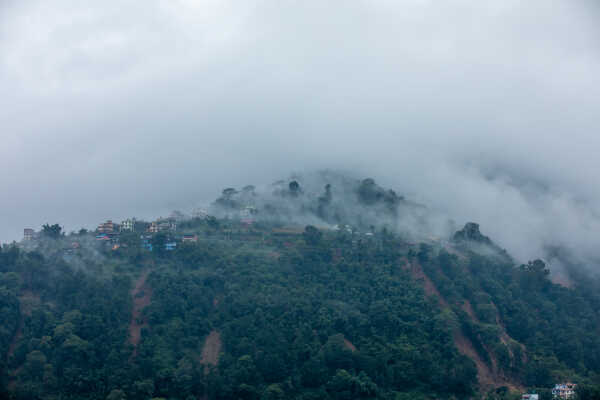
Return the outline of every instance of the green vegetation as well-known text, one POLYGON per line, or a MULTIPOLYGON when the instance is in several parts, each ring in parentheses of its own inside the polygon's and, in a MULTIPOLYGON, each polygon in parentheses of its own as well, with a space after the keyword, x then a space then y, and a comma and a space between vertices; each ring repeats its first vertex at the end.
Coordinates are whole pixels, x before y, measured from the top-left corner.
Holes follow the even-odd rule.
POLYGON ((119 249, 85 232, 45 239, 44 254, 6 245, 0 252, 0 368, 0 396, 17 399, 193 399, 205 396, 209 399, 402 399, 471 398, 479 391, 476 362, 456 345, 459 333, 472 345, 497 381, 481 386, 489 399, 513 398, 506 386, 536 388, 541 393, 559 380, 573 380, 580 384, 580 399, 597 399, 600 367, 600 285, 589 278, 571 290, 551 283, 541 260, 517 267, 502 251, 484 255, 469 248, 466 241, 444 247, 438 243, 413 245, 383 230, 370 237, 306 227, 284 227, 261 221, 249 227, 232 220, 208 218, 179 223, 179 233, 198 234, 198 243, 179 243, 175 251, 165 251, 166 233, 154 234, 149 240, 157 252, 144 249, 139 234, 122 234, 119 249), (414 271, 418 266, 436 290, 424 292, 423 277, 414 271), (72 241, 83 243, 80 249, 68 250, 72 241))

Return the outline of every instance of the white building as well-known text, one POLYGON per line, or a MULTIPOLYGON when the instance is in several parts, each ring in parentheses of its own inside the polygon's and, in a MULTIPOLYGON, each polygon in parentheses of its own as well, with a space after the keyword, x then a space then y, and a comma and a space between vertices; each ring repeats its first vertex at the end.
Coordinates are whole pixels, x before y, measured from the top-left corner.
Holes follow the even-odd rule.
POLYGON ((134 218, 129 218, 127 219, 122 221, 120 225, 120 231, 126 231, 133 232, 135 231, 135 227, 136 219, 134 218))
POLYGON ((554 398, 561 399, 570 399, 575 396, 575 392, 576 384, 571 383, 567 382, 569 383, 564 383, 556 384, 552 390, 552 394, 554 398))
POLYGON ((35 232, 34 230, 29 228, 25 228, 24 231, 24 236, 23 240, 25 241, 29 241, 33 240, 35 232))

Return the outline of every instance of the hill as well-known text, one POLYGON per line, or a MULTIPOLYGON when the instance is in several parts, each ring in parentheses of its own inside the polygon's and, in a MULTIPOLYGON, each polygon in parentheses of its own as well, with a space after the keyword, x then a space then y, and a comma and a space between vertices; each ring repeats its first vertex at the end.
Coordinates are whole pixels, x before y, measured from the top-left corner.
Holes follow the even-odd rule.
POLYGON ((539 259, 520 265, 471 223, 442 239, 427 238, 428 215, 425 208, 377 185, 374 180, 337 179, 334 183, 317 180, 313 186, 299 178, 277 183, 262 192, 253 187, 226 189, 212 207, 213 216, 179 220, 174 231, 122 233, 107 240, 95 240, 95 233, 43 236, 34 244, 6 246, 0 251, 0 306, 3 323, 0 329, 1 385, 3 397, 19 399, 146 399, 154 397, 176 399, 364 399, 512 398, 523 390, 537 390, 544 398, 555 383, 571 380, 579 384, 581 398, 593 398, 600 370, 600 286, 594 277, 574 277, 570 289, 551 282, 546 264, 539 259))

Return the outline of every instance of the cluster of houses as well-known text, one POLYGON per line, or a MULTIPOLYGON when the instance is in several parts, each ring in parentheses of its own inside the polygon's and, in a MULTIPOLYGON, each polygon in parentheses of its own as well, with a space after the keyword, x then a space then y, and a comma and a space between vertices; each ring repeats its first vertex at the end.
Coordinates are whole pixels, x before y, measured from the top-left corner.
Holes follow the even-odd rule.
MULTIPOLYGON (((100 241, 110 241, 113 245, 112 249, 115 250, 120 247, 119 240, 120 233, 141 231, 140 239, 142 240, 142 248, 152 251, 153 247, 151 240, 153 234, 161 232, 172 233, 177 230, 177 222, 183 215, 180 213, 175 212, 169 218, 160 218, 150 223, 143 223, 138 221, 134 218, 127 219, 118 224, 113 223, 111 219, 98 225, 96 239, 100 241)), ((176 249, 177 243, 173 238, 169 236, 169 240, 165 244, 165 250, 171 251, 176 249)), ((184 242, 194 242, 198 240, 197 235, 184 235, 181 239, 184 242)))
MULTIPOLYGON (((356 234, 360 234, 359 230, 351 226, 346 224, 341 226, 337 224, 336 224, 330 229, 337 232, 343 231, 347 233, 352 235, 356 234)), ((374 236, 374 232, 368 232, 364 233, 364 235, 369 237, 374 236)))
POLYGON ((575 395, 575 390, 577 385, 569 382, 565 383, 556 384, 552 390, 552 394, 554 398, 561 399, 572 399, 575 395))
MULTIPOLYGON (((573 399, 575 396, 575 390, 577 385, 573 383, 568 382, 564 383, 555 384, 551 392, 554 399, 558 399, 565 400, 573 399)), ((532 393, 530 394, 522 394, 522 400, 539 400, 539 394, 532 393)))

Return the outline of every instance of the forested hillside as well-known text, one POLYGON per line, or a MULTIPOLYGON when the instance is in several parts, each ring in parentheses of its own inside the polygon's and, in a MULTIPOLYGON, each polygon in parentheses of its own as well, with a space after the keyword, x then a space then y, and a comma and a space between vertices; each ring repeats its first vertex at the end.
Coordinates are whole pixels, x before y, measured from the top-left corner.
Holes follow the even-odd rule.
MULTIPOLYGON (((1 388, 3 397, 18 399, 365 399, 512 398, 527 390, 535 390, 546 399, 553 384, 568 380, 578 383, 581 399, 597 398, 600 366, 600 285, 593 278, 577 279, 570 289, 550 282, 545 263, 539 259, 521 266, 471 224, 448 240, 408 240, 405 236, 373 225, 367 235, 352 229, 317 228, 311 225, 287 225, 272 218, 243 222, 238 219, 203 217, 181 222, 176 229, 182 234, 198 236, 196 241, 178 242, 174 250, 166 251, 167 234, 121 234, 119 247, 96 240, 89 232, 43 237, 35 250, 24 250, 15 245, 4 246, 0 253, 0 316, 1 388), (70 243, 89 243, 72 249, 70 243)), ((386 207, 405 201, 382 193, 378 218, 396 209, 386 207)))

